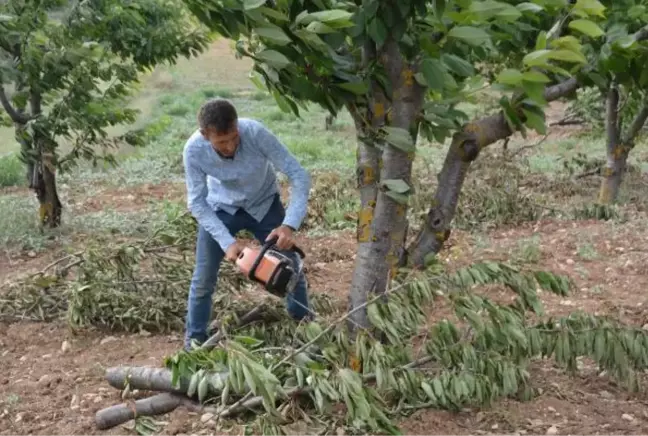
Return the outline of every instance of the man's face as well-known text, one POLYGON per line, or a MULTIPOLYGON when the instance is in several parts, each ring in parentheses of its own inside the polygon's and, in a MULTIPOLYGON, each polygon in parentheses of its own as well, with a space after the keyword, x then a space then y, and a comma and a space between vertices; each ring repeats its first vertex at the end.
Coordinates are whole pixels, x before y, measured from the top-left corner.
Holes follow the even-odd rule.
POLYGON ((239 145, 240 139, 238 128, 236 123, 230 130, 224 133, 215 132, 217 131, 213 128, 201 129, 201 132, 206 139, 210 142, 214 150, 221 156, 225 158, 233 158, 239 145))

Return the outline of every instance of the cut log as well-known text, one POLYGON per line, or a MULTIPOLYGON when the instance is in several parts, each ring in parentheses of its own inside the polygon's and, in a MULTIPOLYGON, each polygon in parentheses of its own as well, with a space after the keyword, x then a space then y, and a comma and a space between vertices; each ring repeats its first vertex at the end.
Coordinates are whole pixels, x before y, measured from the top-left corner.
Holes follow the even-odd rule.
MULTIPOLYGON (((172 372, 166 368, 152 367, 135 367, 121 366, 107 369, 105 377, 109 384, 116 389, 123 390, 128 385, 133 389, 164 392, 148 398, 138 400, 132 405, 124 403, 103 409, 96 413, 96 424, 99 429, 108 429, 124 423, 138 416, 144 415, 151 416, 169 413, 182 404, 190 408, 200 410, 201 406, 186 397, 189 385, 189 380, 181 377, 176 386, 172 385, 172 372)), ((251 323, 265 318, 266 305, 261 304, 238 319, 235 328, 239 328, 251 323)), ((213 348, 223 337, 225 332, 219 331, 202 344, 201 348, 213 348)), ((225 385, 228 372, 222 373, 213 373, 212 377, 220 377, 225 385)), ((210 395, 218 395, 213 383, 209 383, 210 395)))
POLYGON ((183 402, 183 398, 169 393, 163 393, 154 396, 138 400, 132 403, 123 403, 103 409, 97 412, 95 418, 95 422, 98 429, 103 430, 115 427, 139 416, 154 416, 169 413, 176 409, 183 402))
MULTIPOLYGON (((111 387, 121 390, 125 389, 127 384, 133 389, 162 392, 166 392, 181 395, 186 395, 189 385, 189 380, 183 377, 179 378, 178 383, 175 387, 172 383, 172 372, 166 368, 150 367, 136 367, 123 366, 107 368, 105 377, 111 387)), ((217 373, 215 372, 206 376, 220 377, 224 385, 228 376, 228 372, 217 373)), ((221 391, 216 391, 214 387, 210 383, 210 394, 215 395, 219 395, 221 391)))

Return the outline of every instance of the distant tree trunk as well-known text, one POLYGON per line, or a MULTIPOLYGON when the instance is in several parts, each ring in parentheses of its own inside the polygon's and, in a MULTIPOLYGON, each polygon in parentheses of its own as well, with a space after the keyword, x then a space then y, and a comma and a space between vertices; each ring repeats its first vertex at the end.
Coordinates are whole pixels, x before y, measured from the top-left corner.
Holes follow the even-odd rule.
MULTIPOLYGON (((388 144, 383 149, 381 157, 377 148, 365 145, 361 143, 358 155, 358 170, 362 203, 358 221, 358 247, 349 300, 350 309, 357 308, 366 302, 370 293, 385 293, 390 279, 394 276, 403 247, 407 228, 407 205, 397 201, 388 195, 386 190, 379 189, 380 182, 390 179, 399 179, 411 186, 411 175, 414 153, 408 153, 388 144)), ((384 59, 385 67, 393 88, 392 98, 388 99, 391 103, 388 111, 383 99, 378 97, 372 102, 371 115, 372 127, 377 128, 382 123, 409 131, 414 142, 418 133, 418 116, 423 106, 424 90, 414 79, 415 69, 403 59, 396 42, 389 40, 384 44, 384 53, 375 58, 384 59)), ((349 319, 349 327, 353 333, 359 328, 369 328, 366 310, 362 309, 355 312, 349 319)))
POLYGON ((618 89, 614 84, 608 92, 606 101, 607 162, 603 174, 604 177, 601 184, 598 200, 599 204, 609 204, 613 203, 617 200, 626 167, 629 154, 634 147, 634 140, 643 127, 648 117, 648 102, 644 104, 628 129, 625 135, 621 138, 621 128, 618 114, 619 106, 619 94, 618 89))
POLYGON ((53 153, 45 152, 41 154, 40 162, 36 166, 36 179, 33 188, 40 204, 39 213, 40 222, 42 227, 55 228, 61 225, 62 206, 58 194, 56 184, 56 171, 53 153))
MULTIPOLYGON (((440 174, 435 196, 424 223, 412 244, 407 250, 409 263, 415 267, 422 267, 426 262, 427 257, 438 253, 449 236, 452 221, 455 215, 461 190, 471 163, 475 160, 482 149, 500 140, 506 139, 514 133, 501 112, 464 125, 463 129, 454 135, 440 174)), ((574 91, 578 86, 577 80, 573 78, 564 82, 546 89, 544 96, 547 101, 553 101, 574 91)))
MULTIPOLYGON (((27 175, 30 189, 34 191, 39 202, 39 219, 41 227, 54 228, 61 226, 62 204, 58 195, 56 184, 56 164, 54 151, 56 145, 52 139, 43 136, 38 130, 28 139, 25 135, 24 126, 16 126, 16 132, 22 147, 29 158, 27 166, 27 175)), ((32 118, 35 118, 41 114, 41 96, 33 91, 29 100, 32 118)))

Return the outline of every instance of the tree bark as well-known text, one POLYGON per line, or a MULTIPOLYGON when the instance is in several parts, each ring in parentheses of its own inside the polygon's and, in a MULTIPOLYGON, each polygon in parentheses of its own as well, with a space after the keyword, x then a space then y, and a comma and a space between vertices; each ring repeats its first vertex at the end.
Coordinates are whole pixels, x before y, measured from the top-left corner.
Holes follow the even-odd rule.
MULTIPOLYGON (((369 100, 366 107, 349 106, 349 110, 354 120, 357 137, 357 150, 356 177, 360 200, 356 229, 357 250, 355 271, 358 271, 358 265, 363 263, 359 260, 366 257, 371 248, 371 230, 374 218, 378 189, 378 180, 381 160, 378 146, 371 134, 384 125, 386 109, 386 97, 377 83, 372 83, 369 100)), ((375 45, 372 41, 367 41, 363 47, 362 58, 363 67, 376 60, 378 55, 375 45)), ((352 289, 349 294, 348 303, 350 308, 358 307, 367 301, 368 292, 354 289, 352 284, 352 289)), ((369 323, 365 312, 358 311, 353 318, 348 320, 348 327, 353 333, 358 325, 367 329, 369 323)))
POLYGON ((599 204, 612 204, 617 200, 627 163, 627 159, 635 144, 634 140, 645 124, 648 117, 648 102, 644 104, 629 127, 625 135, 621 136, 621 127, 618 119, 619 101, 619 93, 616 86, 612 86, 608 92, 606 104, 607 159, 606 167, 604 169, 598 200, 599 204))
MULTIPOLYGON (((390 280, 394 276, 404 243, 407 226, 407 205, 399 202, 389 196, 386 190, 376 187, 362 199, 369 202, 375 200, 375 209, 367 202, 362 210, 358 228, 358 247, 349 300, 350 311, 366 302, 370 293, 384 293, 390 280)), ((388 39, 384 46, 384 53, 378 57, 384 66, 394 91, 390 99, 389 117, 386 121, 390 126, 407 130, 415 142, 418 132, 418 119, 423 103, 424 89, 414 81, 415 67, 407 63, 403 58, 395 41, 388 39)), ((399 179, 411 186, 411 172, 414 153, 406 152, 388 143, 383 147, 379 180, 399 179)), ((353 336, 359 329, 365 329, 370 327, 366 309, 356 311, 349 319, 348 324, 353 336)))
POLYGON ((124 403, 112 406, 98 411, 95 416, 95 424, 99 430, 104 430, 109 429, 141 416, 152 416, 165 414, 171 412, 186 401, 181 397, 166 393, 138 400, 132 404, 124 403))
MULTIPOLYGON (((509 126, 502 112, 469 123, 454 135, 438 180, 438 184, 435 195, 424 224, 411 245, 407 250, 408 260, 412 266, 420 268, 424 266, 429 255, 435 255, 440 251, 450 234, 450 225, 455 215, 460 193, 471 163, 475 160, 482 149, 500 140, 506 139, 514 133, 509 126)), ((574 77, 561 83, 546 89, 544 95, 545 99, 549 102, 569 94, 577 89, 578 83, 574 77)))
POLYGON ((56 184, 56 171, 53 152, 41 152, 40 157, 40 162, 36 163, 35 183, 33 187, 40 205, 39 210, 39 214, 40 222, 42 227, 54 228, 59 227, 61 223, 62 207, 58 194, 56 184))

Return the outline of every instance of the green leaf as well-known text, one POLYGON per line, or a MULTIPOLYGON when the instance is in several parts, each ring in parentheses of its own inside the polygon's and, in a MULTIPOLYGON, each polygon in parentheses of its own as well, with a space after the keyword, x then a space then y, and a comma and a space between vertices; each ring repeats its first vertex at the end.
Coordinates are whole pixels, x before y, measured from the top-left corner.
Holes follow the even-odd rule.
POLYGON ((497 82, 509 85, 516 86, 522 82, 523 78, 523 74, 519 70, 515 69, 504 69, 497 77, 497 82))
POLYGON ((277 69, 282 69, 291 64, 291 62, 286 56, 279 52, 275 50, 268 49, 261 52, 256 55, 257 58, 271 66, 277 69))
POLYGON ((548 57, 554 60, 559 60, 567 62, 577 63, 581 63, 583 64, 587 63, 587 59, 585 58, 583 54, 576 52, 568 50, 551 50, 548 57))
POLYGON ((455 55, 451 54, 444 54, 441 58, 442 62, 453 72, 459 76, 464 77, 472 76, 474 73, 474 69, 473 65, 469 62, 455 55))
POLYGON ((526 80, 523 84, 524 91, 531 100, 541 106, 547 105, 546 99, 544 97, 544 92, 545 88, 544 84, 536 82, 526 82, 526 80))
POLYGON ((532 70, 524 73, 523 72, 522 79, 525 81, 529 82, 546 83, 550 83, 551 79, 543 73, 538 71, 532 70))
POLYGON ((385 42, 387 35, 387 29, 382 21, 377 15, 370 22, 368 26, 367 31, 369 35, 373 41, 380 46, 385 42))
POLYGON ((206 398, 208 391, 209 382, 208 377, 203 377, 200 381, 198 385, 198 390, 197 388, 199 401, 201 404, 206 398))
POLYGON ((408 203, 409 198, 407 195, 401 194, 392 191, 389 191, 385 192, 385 195, 391 198, 398 203, 403 205, 407 205, 408 203))
POLYGON ((382 128, 387 135, 384 140, 389 143, 395 147, 403 151, 407 152, 411 152, 415 151, 415 144, 413 139, 408 131, 404 129, 388 126, 382 128))
POLYGON ((583 16, 587 16, 587 15, 600 17, 605 18, 604 10, 605 12, 606 7, 597 0, 577 0, 576 4, 574 5, 573 10, 575 13, 579 13, 583 16))
POLYGON ((391 191, 395 192, 399 194, 404 194, 410 191, 410 187, 404 180, 400 179, 387 179, 381 182, 382 185, 391 191))
POLYGON ((570 22, 568 26, 571 29, 576 30, 590 37, 595 38, 599 37, 604 35, 604 31, 595 23, 589 20, 585 19, 578 19, 570 22))
POLYGON ((545 31, 540 31, 536 39, 535 50, 543 50, 547 48, 547 32, 545 31))
POLYGON ((422 61, 421 66, 421 71, 428 87, 432 89, 441 90, 443 89, 444 82, 445 70, 444 65, 438 59, 432 58, 427 58, 422 61))
POLYGON ((517 5, 516 6, 517 9, 521 12, 529 12, 536 13, 541 11, 545 9, 540 5, 533 3, 528 2, 524 2, 517 5))
POLYGON ((551 51, 547 49, 542 49, 531 52, 524 56, 523 61, 524 64, 530 66, 543 66, 547 64, 546 60, 549 60, 549 56, 551 51))
POLYGON ((243 0, 243 6, 244 10, 249 10, 256 9, 260 7, 265 5, 266 1, 267 0, 243 0))
POLYGON ((330 9, 332 10, 327 10, 309 13, 305 12, 305 11, 299 14, 295 21, 298 24, 306 25, 312 22, 317 21, 324 23, 332 28, 338 29, 352 27, 356 24, 352 21, 353 14, 347 11, 339 9, 330 9))
POLYGON ((434 9, 436 17, 440 20, 443 16, 446 6, 446 1, 444 0, 433 0, 434 9))
POLYGON ((461 40, 471 45, 476 46, 480 46, 490 41, 490 36, 483 30, 479 28, 470 26, 455 26, 447 34, 448 38, 452 38, 461 40))
POLYGON ((318 21, 313 21, 308 24, 308 26, 306 26, 306 30, 307 30, 313 33, 320 34, 326 34, 335 33, 336 31, 335 29, 329 26, 328 25, 318 21))
POLYGON ((259 27, 255 29, 256 33, 262 38, 268 39, 279 45, 285 45, 291 43, 292 41, 281 28, 277 27, 259 27))
POLYGON ((316 20, 321 21, 326 23, 330 22, 349 21, 353 15, 352 13, 344 10, 338 9, 330 9, 332 10, 321 11, 310 13, 309 16, 316 20))
POLYGON ((536 113, 522 108, 522 110, 526 118, 525 124, 531 128, 535 130, 540 134, 545 135, 546 133, 546 125, 544 117, 543 117, 536 113))
POLYGON ((367 94, 369 90, 369 86, 364 82, 348 82, 346 83, 340 83, 334 85, 340 88, 351 92, 357 95, 363 95, 367 94))

